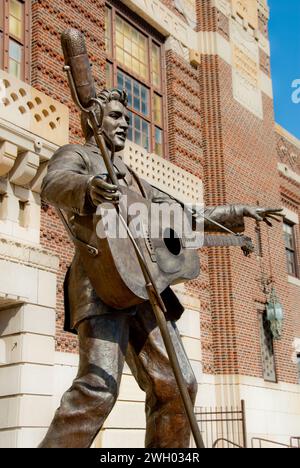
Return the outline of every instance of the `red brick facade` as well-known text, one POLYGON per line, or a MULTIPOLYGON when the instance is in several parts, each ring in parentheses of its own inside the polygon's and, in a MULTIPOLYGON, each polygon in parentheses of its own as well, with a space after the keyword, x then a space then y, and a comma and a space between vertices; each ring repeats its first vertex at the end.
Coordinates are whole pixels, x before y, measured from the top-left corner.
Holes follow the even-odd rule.
MULTIPOLYGON (((273 111, 273 101, 263 93, 263 122, 233 99, 231 67, 217 56, 203 55, 200 68, 196 69, 172 50, 166 53, 168 113, 169 157, 173 163, 204 180, 206 204, 211 205, 242 202, 256 205, 279 206, 284 205, 298 213, 300 201, 300 186, 279 175, 277 167, 279 157, 284 158, 281 138, 276 135, 273 111)), ((259 330, 259 313, 264 310, 266 299, 260 288, 261 266, 255 255, 250 259, 245 259, 238 249, 221 248, 201 252, 202 273, 200 278, 188 285, 188 289, 201 300, 201 331, 204 372, 215 374, 238 374, 262 377, 259 330)), ((33 16, 32 85, 69 106, 71 111, 70 135, 71 142, 80 141, 81 135, 77 113, 71 101, 66 79, 62 72, 63 59, 61 52, 59 35, 67 27, 77 27, 85 33, 99 89, 104 83, 105 52, 104 31, 104 0, 88 0, 84 3, 77 0, 38 0, 32 2, 33 16)), ((296 367, 288 356, 292 355, 291 343, 296 336, 300 336, 299 304, 300 298, 299 288, 288 284, 282 226, 277 224, 272 231, 263 226, 262 233, 264 255, 263 260, 265 271, 274 277, 277 292, 285 311, 284 334, 282 340, 275 343, 275 352, 278 380, 293 383, 297 381, 296 367)), ((63 307, 62 284, 65 271, 72 257, 72 247, 52 208, 42 207, 42 245, 60 255, 61 263, 58 285, 57 330, 57 350, 71 352, 76 351, 76 339, 62 332, 63 307)), ((211 6, 210 0, 197 0, 197 31, 217 31, 227 40, 229 35, 228 19, 211 6)), ((261 52, 261 68, 266 74, 269 70, 268 58, 261 52)), ((266 18, 260 17, 260 30, 267 35, 266 18)), ((255 238, 254 223, 247 223, 247 233, 255 238)), ((164 3, 174 11, 173 1, 165 0, 164 3)), ((287 141, 288 152, 299 154, 299 148, 292 151, 287 141)), ((293 171, 299 171, 294 162, 293 171)))

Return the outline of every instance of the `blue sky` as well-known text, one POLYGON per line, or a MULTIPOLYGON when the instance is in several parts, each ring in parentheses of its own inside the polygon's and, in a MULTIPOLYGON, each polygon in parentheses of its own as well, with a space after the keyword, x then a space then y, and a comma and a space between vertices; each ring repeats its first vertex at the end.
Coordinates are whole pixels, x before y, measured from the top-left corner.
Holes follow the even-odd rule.
POLYGON ((275 117, 276 121, 291 133, 300 138, 300 0, 268 0, 271 11, 271 17, 269 25, 269 29, 271 46, 271 61, 273 84, 275 108, 275 117), (292 84, 295 80, 299 80, 295 84, 296 88, 292 89, 292 84), (294 92, 294 98, 298 103, 293 103, 292 98, 294 92))

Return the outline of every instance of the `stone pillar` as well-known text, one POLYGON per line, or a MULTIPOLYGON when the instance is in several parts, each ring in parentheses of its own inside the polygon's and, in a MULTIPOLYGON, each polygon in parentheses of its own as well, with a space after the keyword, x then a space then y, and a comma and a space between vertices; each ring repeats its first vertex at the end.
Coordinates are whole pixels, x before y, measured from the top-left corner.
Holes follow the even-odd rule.
POLYGON ((35 447, 41 439, 52 418, 53 374, 55 359, 55 317, 56 295, 56 270, 58 266, 58 259, 36 248, 26 248, 4 241, 6 249, 7 258, 0 258, 1 291, 0 296, 0 379, 1 383, 0 392, 0 448, 27 447, 35 447), (14 252, 19 255, 19 263, 6 259, 14 252), (20 263, 29 257, 33 263, 28 262, 20 263))

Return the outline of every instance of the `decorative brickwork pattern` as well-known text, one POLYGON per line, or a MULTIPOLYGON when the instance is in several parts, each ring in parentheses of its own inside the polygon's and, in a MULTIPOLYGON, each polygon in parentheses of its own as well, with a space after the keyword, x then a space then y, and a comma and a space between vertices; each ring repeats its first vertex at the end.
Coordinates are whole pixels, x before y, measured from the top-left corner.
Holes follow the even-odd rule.
POLYGON ((268 40, 268 19, 263 13, 263 12, 259 10, 258 17, 259 30, 268 40))
POLYGON ((171 50, 167 52, 167 85, 168 107, 169 157, 173 163, 178 165, 192 174, 202 178, 202 167, 203 161, 200 106, 200 89, 199 85, 198 72, 182 58, 171 50))
MULTIPOLYGON (((276 132, 277 150, 277 154, 279 162, 284 164, 292 170, 295 174, 300 174, 300 150, 299 145, 295 145, 292 141, 280 133, 276 132)), ((280 187, 282 203, 283 206, 300 217, 300 183, 295 180, 290 178, 282 173, 280 173, 280 187)), ((300 337, 300 318, 299 314, 300 292, 299 288, 293 284, 288 285, 291 301, 292 319, 294 326, 294 333, 296 337, 300 337)), ((300 264, 300 225, 294 227, 296 250, 298 254, 298 264, 300 264)))
MULTIPOLYGON (((254 205, 258 202, 262 205, 281 206, 281 201, 279 192, 280 182, 277 167, 276 143, 274 131, 273 102, 268 96, 263 95, 264 117, 263 122, 238 104, 232 97, 232 75, 230 66, 217 57, 206 56, 201 59, 201 102, 205 164, 204 164, 206 203, 212 205, 242 201, 254 205)), ((261 280, 261 268, 256 258, 245 260, 237 249, 211 249, 209 253, 209 265, 211 292, 212 324, 212 332, 215 372, 222 374, 235 373, 262 377, 262 373, 257 310, 259 303, 263 308, 267 298, 262 291, 261 280)), ((264 268, 269 276, 273 275, 277 292, 283 303, 286 315, 284 335, 283 339, 275 344, 275 357, 279 380, 295 383, 297 378, 296 367, 292 361, 286 362, 286 348, 292 353, 292 344, 295 337, 295 331, 293 325, 294 311, 287 281, 287 273, 282 231, 282 226, 278 226, 271 230, 263 227, 262 241, 266 251, 264 268)), ((214 28, 216 18, 206 2, 198 2, 198 10, 202 19, 198 29, 210 30, 214 28)), ((247 233, 255 239, 253 222, 248 223, 247 233)))
POLYGON ((217 31, 227 40, 231 39, 230 38, 229 23, 229 18, 222 13, 221 11, 217 10, 217 31))
POLYGON ((260 57, 260 69, 269 76, 271 75, 271 71, 270 58, 262 49, 259 49, 260 57))

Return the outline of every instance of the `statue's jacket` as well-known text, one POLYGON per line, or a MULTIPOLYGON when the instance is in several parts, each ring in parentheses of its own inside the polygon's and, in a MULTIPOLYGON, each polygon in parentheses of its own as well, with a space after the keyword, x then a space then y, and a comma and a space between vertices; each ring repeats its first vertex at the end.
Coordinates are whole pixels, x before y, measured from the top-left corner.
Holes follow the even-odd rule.
MULTIPOLYGON (((88 242, 94 228, 93 217, 97 208, 91 203, 88 192, 88 185, 92 176, 107 174, 106 168, 98 147, 89 142, 84 145, 67 145, 60 148, 49 161, 47 173, 43 181, 41 196, 44 202, 62 210, 65 214, 75 236, 88 242)), ((93 316, 117 312, 105 304, 96 294, 84 269, 78 249, 75 247, 75 255, 66 276, 64 285, 65 301, 65 330, 76 333, 77 326, 81 321, 93 316)), ((211 220, 220 223, 235 232, 244 232, 244 227, 243 209, 241 205, 228 205, 219 207, 207 208, 204 213, 211 221, 205 220, 204 230, 208 232, 218 230, 211 220)), ((167 319, 172 320, 178 320, 185 310, 170 287, 162 294, 167 310, 167 319)), ((114 162, 116 171, 125 174, 125 178, 119 181, 121 185, 126 185, 134 190, 138 190, 136 180, 131 171, 123 162, 120 157, 116 156, 114 162)), ((172 198, 143 181, 143 185, 149 199, 161 202, 168 202, 172 198)), ((136 308, 122 310, 120 313, 135 314, 136 308)))

